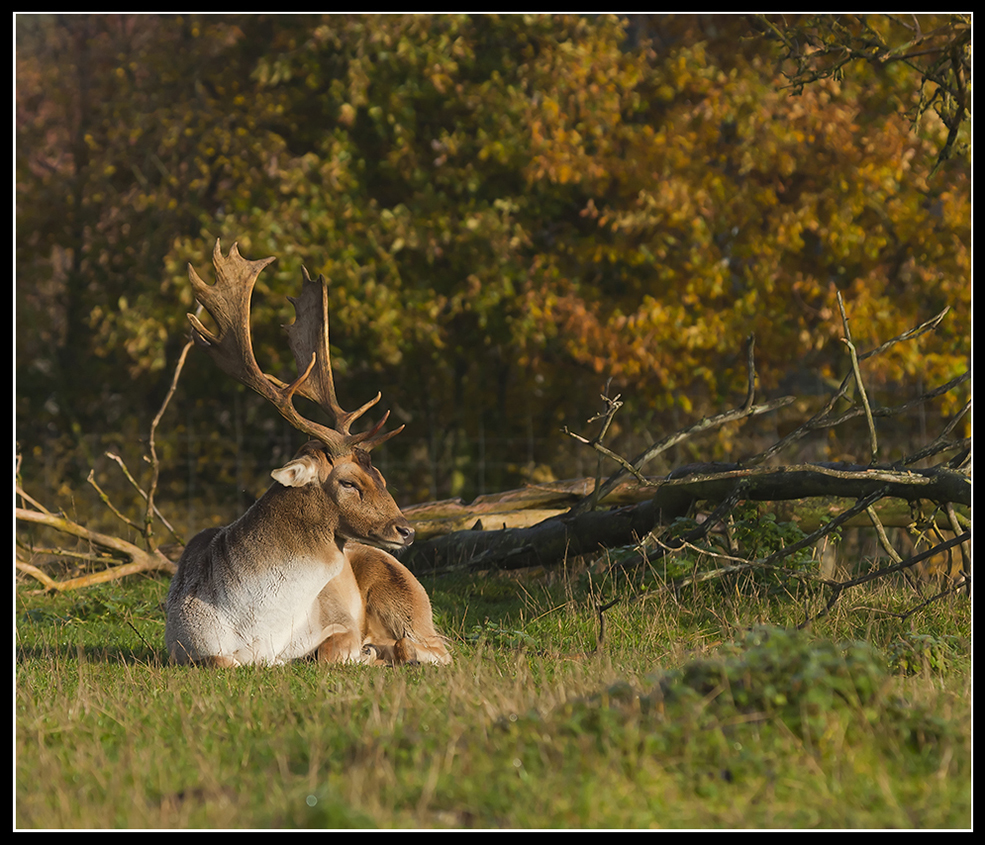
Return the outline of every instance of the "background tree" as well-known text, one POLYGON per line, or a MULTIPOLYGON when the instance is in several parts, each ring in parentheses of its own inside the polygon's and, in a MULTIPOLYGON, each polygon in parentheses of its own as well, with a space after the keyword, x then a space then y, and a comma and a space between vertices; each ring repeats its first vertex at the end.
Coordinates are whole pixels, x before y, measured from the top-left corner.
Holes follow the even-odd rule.
MULTIPOLYGON (((66 460, 51 476, 82 479, 106 438, 136 438, 160 404, 192 304, 185 264, 205 269, 216 236, 251 257, 279 256, 259 282, 254 308, 258 355, 270 371, 291 371, 282 331, 303 265, 332 279, 332 333, 344 404, 363 400, 378 389, 407 429, 380 457, 402 503, 511 487, 542 465, 560 476, 584 470, 559 428, 580 428, 599 388, 608 378, 627 401, 612 446, 629 454, 636 438, 718 409, 744 389, 742 340, 755 331, 761 381, 767 395, 815 371, 836 379, 844 365, 835 292, 847 300, 858 347, 892 336, 950 305, 952 314, 939 331, 873 362, 867 382, 892 390, 903 375, 937 385, 966 367, 970 344, 970 189, 968 148, 951 139, 954 123, 913 62, 862 60, 790 92, 791 35, 772 44, 740 16, 428 16, 67 16, 17 18, 17 438, 31 459, 66 460)), ((208 482, 262 489, 270 462, 296 445, 276 416, 193 354, 158 443, 172 495, 208 482)), ((732 429, 700 447, 703 458, 740 456, 753 431, 732 429)), ((893 50, 898 30, 874 15, 863 21, 893 50)), ((917 16, 921 33, 960 28, 951 17, 917 16)))
POLYGON ((752 27, 781 43, 783 56, 795 67, 786 73, 795 91, 821 79, 843 79, 846 67, 866 63, 881 69, 894 63, 902 64, 921 80, 920 97, 916 104, 910 102, 905 110, 916 125, 926 110, 932 109, 947 128, 947 138, 938 155, 938 163, 951 157, 962 134, 962 147, 967 147, 970 115, 971 21, 968 14, 925 16, 911 15, 841 15, 755 16, 750 22, 752 27))

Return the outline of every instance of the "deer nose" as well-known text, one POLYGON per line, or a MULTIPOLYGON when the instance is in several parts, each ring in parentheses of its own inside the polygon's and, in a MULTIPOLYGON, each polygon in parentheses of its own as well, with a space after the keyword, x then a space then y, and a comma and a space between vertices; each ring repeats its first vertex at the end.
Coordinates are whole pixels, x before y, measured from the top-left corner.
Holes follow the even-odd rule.
POLYGON ((414 528, 408 525, 397 525, 395 527, 398 534, 401 538, 405 545, 410 545, 413 541, 416 533, 414 528))

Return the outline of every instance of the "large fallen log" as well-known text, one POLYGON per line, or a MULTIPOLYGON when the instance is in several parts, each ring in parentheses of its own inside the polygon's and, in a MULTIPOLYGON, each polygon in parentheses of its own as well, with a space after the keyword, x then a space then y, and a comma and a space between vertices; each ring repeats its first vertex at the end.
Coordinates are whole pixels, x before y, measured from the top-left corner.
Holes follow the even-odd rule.
MULTIPOLYGON (((462 530, 493 530, 531 526, 551 517, 566 513, 570 508, 591 495, 595 479, 584 478, 527 485, 518 489, 479 496, 469 504, 460 499, 451 499, 414 505, 405 508, 401 511, 416 529, 418 541, 462 530)), ((616 486, 605 499, 604 505, 608 507, 639 503, 653 496, 654 488, 633 479, 616 486)), ((655 477, 649 480, 655 486, 662 480, 655 477)))
MULTIPOLYGON (((470 571, 494 568, 506 569, 557 565, 567 557, 595 552, 599 549, 634 544, 655 529, 689 513, 699 500, 715 505, 731 497, 752 501, 828 500, 831 514, 844 512, 844 500, 854 501, 878 495, 873 503, 889 500, 906 503, 906 511, 896 507, 897 518, 883 524, 910 524, 909 503, 925 500, 932 503, 971 506, 970 476, 945 466, 913 470, 834 464, 744 468, 734 464, 693 464, 676 470, 670 476, 624 487, 622 498, 639 497, 634 505, 577 512, 575 495, 590 496, 591 479, 525 488, 481 501, 475 510, 458 502, 435 503, 420 509, 421 521, 416 523, 413 508, 405 511, 417 529, 434 531, 438 523, 473 522, 470 527, 415 543, 403 556, 403 562, 418 573, 463 569, 470 571), (523 501, 565 503, 569 506, 531 525, 505 519, 508 511, 495 511, 496 506, 523 501), (439 514, 449 514, 441 519, 427 518, 439 514)), ((537 517, 545 511, 537 507, 537 517)), ((612 504, 608 498, 600 505, 612 504)))
MULTIPOLYGON (((720 501, 739 480, 748 482, 748 499, 803 503, 776 507, 778 519, 801 522, 812 531, 826 512, 832 515, 846 506, 846 500, 854 500, 881 484, 890 483, 890 498, 877 508, 884 526, 905 527, 912 519, 907 502, 922 498, 970 505, 970 479, 961 472, 943 469, 904 471, 831 463, 771 468, 743 468, 737 464, 693 464, 680 468, 667 477, 646 477, 646 483, 631 479, 614 486, 597 506, 605 509, 640 504, 655 496, 661 487, 673 487, 695 494, 693 498, 713 502, 720 501)), ((485 531, 531 527, 547 519, 561 516, 590 497, 595 483, 591 477, 530 485, 518 489, 479 497, 469 504, 458 498, 408 506, 402 511, 417 531, 418 542, 465 530, 485 531)))

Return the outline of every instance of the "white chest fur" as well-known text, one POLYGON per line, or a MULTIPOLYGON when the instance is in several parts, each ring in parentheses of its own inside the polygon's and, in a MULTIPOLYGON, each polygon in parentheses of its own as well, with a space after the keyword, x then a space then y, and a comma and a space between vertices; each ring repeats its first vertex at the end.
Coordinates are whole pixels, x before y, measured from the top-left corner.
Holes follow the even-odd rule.
POLYGON ((293 558, 279 561, 277 566, 257 570, 228 572, 213 582, 213 588, 206 594, 198 592, 186 596, 176 610, 175 640, 193 660, 219 656, 240 664, 280 664, 305 655, 314 650, 324 639, 317 606, 317 595, 342 568, 342 559, 293 558))

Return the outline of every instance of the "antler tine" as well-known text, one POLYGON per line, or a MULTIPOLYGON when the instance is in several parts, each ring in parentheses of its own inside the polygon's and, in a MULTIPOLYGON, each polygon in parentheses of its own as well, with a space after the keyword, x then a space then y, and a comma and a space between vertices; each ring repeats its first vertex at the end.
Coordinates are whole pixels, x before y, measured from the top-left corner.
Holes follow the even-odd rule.
MULTIPOLYGON (((381 399, 380 393, 354 411, 345 411, 338 402, 331 363, 329 340, 328 287, 323 274, 313 281, 306 269, 302 267, 303 281, 301 295, 289 298, 296 310, 295 322, 286 328, 299 371, 315 359, 315 365, 310 376, 297 391, 318 404, 335 418, 337 430, 348 436, 353 443, 362 443, 366 449, 385 441, 373 437, 385 421, 386 415, 371 431, 358 435, 350 435, 350 425, 381 399)), ((394 436, 396 430, 384 437, 394 436)))
POLYGON ((223 257, 218 238, 213 253, 216 281, 213 286, 204 282, 189 263, 189 278, 198 300, 211 314, 218 328, 218 335, 211 333, 194 314, 188 314, 196 342, 205 347, 221 370, 255 391, 272 403, 283 417, 297 429, 323 442, 336 452, 352 447, 345 436, 348 432, 337 431, 302 417, 293 406, 293 395, 302 389, 315 364, 314 357, 299 364, 299 377, 288 386, 261 371, 253 353, 250 326, 250 303, 254 286, 261 271, 273 261, 274 257, 253 261, 242 258, 235 242, 231 247, 227 257, 223 257))
POLYGON ((385 442, 402 431, 405 427, 403 424, 391 431, 379 434, 388 417, 390 412, 386 411, 381 419, 369 430, 363 433, 353 436, 353 441, 363 445, 364 449, 369 450, 385 442))

